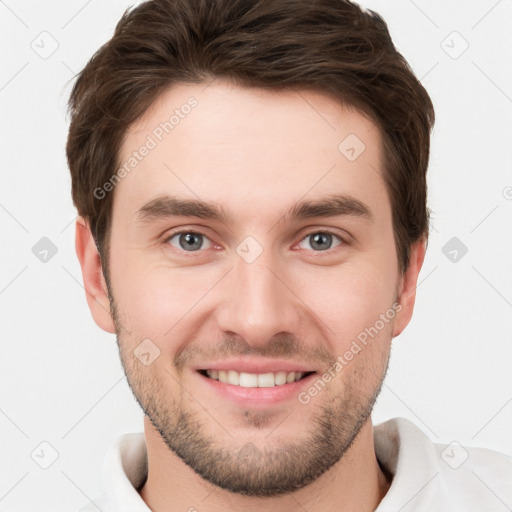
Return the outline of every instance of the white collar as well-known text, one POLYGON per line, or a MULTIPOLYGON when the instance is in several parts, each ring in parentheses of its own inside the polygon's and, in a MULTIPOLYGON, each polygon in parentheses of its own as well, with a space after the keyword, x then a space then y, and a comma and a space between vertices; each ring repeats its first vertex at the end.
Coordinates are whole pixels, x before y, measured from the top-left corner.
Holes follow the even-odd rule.
MULTIPOLYGON (((467 448, 468 459, 460 469, 452 469, 443 457, 445 446, 432 443, 426 435, 410 421, 402 418, 395 418, 374 427, 375 452, 380 463, 393 477, 391 486, 375 512, 433 512, 463 512, 501 510, 503 503, 498 502, 512 503, 512 458, 487 449, 467 448), (481 483, 487 481, 487 488, 481 483), (492 485, 493 493, 488 490, 492 485)), ((99 507, 104 512, 151 512, 138 492, 147 477, 147 455, 144 433, 134 433, 121 436, 109 447, 104 460, 102 471, 105 494, 79 512, 91 512, 99 507)))

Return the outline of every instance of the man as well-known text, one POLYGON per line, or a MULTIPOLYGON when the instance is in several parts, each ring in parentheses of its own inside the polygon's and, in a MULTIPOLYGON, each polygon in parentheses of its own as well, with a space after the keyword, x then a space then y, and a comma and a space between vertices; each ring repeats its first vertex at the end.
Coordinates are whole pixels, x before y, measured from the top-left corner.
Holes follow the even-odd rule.
POLYGON ((418 275, 424 259, 428 234, 426 174, 434 112, 429 96, 394 47, 383 19, 347 1, 153 0, 124 14, 112 39, 97 52, 78 77, 70 98, 71 122, 67 148, 74 201, 80 215, 76 228, 76 246, 92 316, 101 328, 117 335, 121 359, 130 386, 145 415, 145 433, 122 436, 107 455, 104 470, 106 494, 83 510, 123 511, 232 510, 382 511, 413 510, 501 510, 504 503, 512 503, 510 458, 486 450, 468 449, 469 459, 456 472, 441 460, 441 450, 410 422, 398 418, 373 428, 370 415, 385 376, 392 339, 403 331, 412 316, 418 275), (476 484, 481 472, 492 490, 476 484))

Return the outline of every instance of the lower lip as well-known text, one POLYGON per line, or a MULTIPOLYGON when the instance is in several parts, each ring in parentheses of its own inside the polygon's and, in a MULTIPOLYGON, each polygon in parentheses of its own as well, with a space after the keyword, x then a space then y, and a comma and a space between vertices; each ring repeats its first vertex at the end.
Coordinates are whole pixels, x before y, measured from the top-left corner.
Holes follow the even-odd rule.
POLYGON ((315 377, 315 372, 297 381, 277 386, 269 387, 259 387, 249 388, 241 386, 224 383, 208 377, 196 372, 206 385, 210 386, 210 389, 235 402, 243 406, 267 406, 280 403, 292 399, 296 399, 301 390, 305 387, 309 386, 311 381, 315 377))

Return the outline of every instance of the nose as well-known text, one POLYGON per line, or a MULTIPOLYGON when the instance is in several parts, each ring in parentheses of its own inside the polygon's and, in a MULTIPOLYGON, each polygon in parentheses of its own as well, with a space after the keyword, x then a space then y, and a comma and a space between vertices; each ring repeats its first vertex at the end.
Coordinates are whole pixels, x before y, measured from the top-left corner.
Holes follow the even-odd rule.
POLYGON ((241 258, 235 255, 234 267, 227 277, 229 281, 223 289, 223 294, 217 310, 217 318, 218 326, 223 332, 240 336, 252 347, 265 347, 274 335, 296 333, 299 328, 301 302, 294 294, 288 282, 290 278, 282 267, 272 258, 271 251, 265 251, 255 262, 248 263, 241 258))

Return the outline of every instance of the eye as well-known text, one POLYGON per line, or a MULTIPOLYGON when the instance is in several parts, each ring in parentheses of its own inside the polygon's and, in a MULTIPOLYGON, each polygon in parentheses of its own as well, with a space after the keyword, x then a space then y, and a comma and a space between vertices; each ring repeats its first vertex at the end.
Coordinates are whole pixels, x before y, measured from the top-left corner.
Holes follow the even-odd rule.
POLYGON ((331 249, 342 244, 343 240, 339 236, 332 233, 320 231, 318 232, 311 233, 301 240, 299 247, 307 249, 311 249, 315 251, 323 251, 331 249), (306 243, 310 247, 303 247, 302 244, 306 243), (334 238, 339 241, 333 245, 334 238))
POLYGON ((166 240, 172 246, 185 251, 191 252, 195 252, 201 249, 207 249, 212 247, 212 242, 205 236, 199 233, 191 232, 180 232, 172 235, 166 240))

